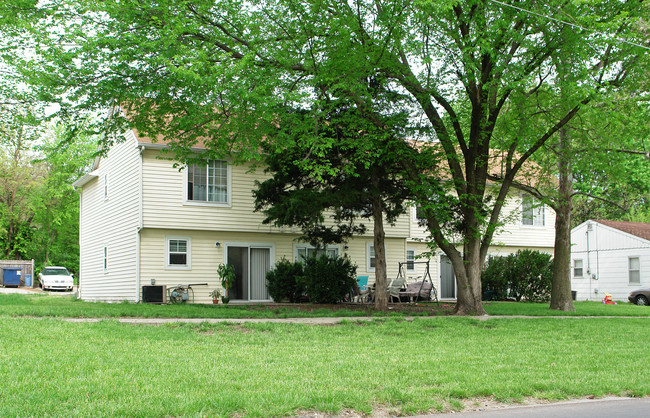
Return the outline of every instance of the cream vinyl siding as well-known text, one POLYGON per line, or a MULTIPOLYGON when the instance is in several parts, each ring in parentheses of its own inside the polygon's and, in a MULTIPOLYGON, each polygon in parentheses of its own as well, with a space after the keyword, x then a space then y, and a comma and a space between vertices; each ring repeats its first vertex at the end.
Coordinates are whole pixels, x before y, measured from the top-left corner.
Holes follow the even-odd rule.
MULTIPOLYGON (((500 219, 504 224, 495 235, 492 241, 493 245, 498 246, 530 248, 532 247, 541 248, 551 248, 551 252, 554 245, 555 233, 554 229, 555 219, 555 213, 548 205, 544 209, 545 219, 544 226, 538 226, 522 225, 521 214, 521 197, 512 197, 507 199, 502 209, 500 219)), ((416 216, 416 211, 414 207, 410 211, 410 238, 417 239, 426 239, 428 235, 426 228, 419 225, 416 216)))
MULTIPOLYGON (((227 205, 219 204, 213 205, 186 201, 186 177, 184 171, 173 167, 173 161, 157 158, 161 154, 154 150, 144 150, 143 155, 143 225, 148 228, 166 228, 198 230, 255 232, 299 232, 293 227, 278 228, 262 224, 264 214, 254 212, 254 198, 252 193, 255 188, 255 180, 263 181, 267 176, 261 167, 251 173, 249 165, 230 165, 230 201, 227 205)), ((399 219, 394 227, 385 223, 386 237, 408 237, 409 225, 408 215, 399 219)), ((368 229, 366 236, 371 237, 373 224, 371 219, 362 221, 368 229)))
MULTIPOLYGON (((212 303, 208 293, 215 289, 222 289, 217 273, 217 266, 225 261, 225 248, 228 243, 238 246, 252 245, 253 246, 266 245, 271 247, 271 268, 283 257, 293 262, 295 255, 295 246, 300 244, 296 242, 297 235, 278 233, 242 233, 207 231, 181 231, 173 229, 144 229, 141 234, 141 285, 149 285, 154 278, 156 285, 175 286, 179 284, 198 283, 208 283, 208 286, 194 286, 196 303, 212 303), (184 236, 192 240, 190 270, 173 270, 165 268, 165 249, 166 237, 173 236, 184 236), (221 243, 219 247, 215 246, 217 242, 221 243)), ((358 267, 356 275, 370 275, 370 283, 374 283, 375 274, 365 271, 367 239, 353 239, 348 244, 348 249, 342 249, 342 254, 347 254, 358 267)), ((398 264, 405 256, 405 239, 386 239, 389 280, 397 276, 398 264)))
POLYGON ((126 140, 113 146, 100 161, 96 169, 97 178, 84 185, 81 190, 80 209, 80 295, 83 300, 94 301, 119 301, 126 300, 135 301, 136 293, 137 229, 139 223, 139 154, 133 134, 129 131, 125 136, 126 140), (106 247, 108 257, 106 272, 104 268, 104 247, 106 247), (104 179, 108 177, 107 197, 105 197, 104 179))

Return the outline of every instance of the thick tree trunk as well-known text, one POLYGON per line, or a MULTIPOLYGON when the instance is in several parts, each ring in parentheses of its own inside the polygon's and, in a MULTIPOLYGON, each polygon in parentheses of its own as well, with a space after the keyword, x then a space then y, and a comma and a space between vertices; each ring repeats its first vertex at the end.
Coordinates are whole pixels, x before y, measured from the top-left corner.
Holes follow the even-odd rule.
POLYGON ((569 153, 570 147, 570 139, 565 129, 561 129, 559 133, 558 161, 559 181, 559 192, 556 210, 554 254, 554 259, 550 309, 565 311, 575 311, 572 299, 570 274, 571 266, 571 240, 570 236, 571 228, 572 194, 572 174, 571 161, 569 153))
POLYGON ((374 240, 373 240, 375 255, 375 308, 378 310, 387 310, 388 306, 388 300, 386 292, 387 282, 387 267, 385 249, 385 234, 383 222, 383 202, 379 196, 374 196, 373 201, 374 240))
POLYGON ((475 241, 465 247, 462 255, 458 252, 454 254, 448 254, 456 275, 457 287, 457 303, 453 312, 454 315, 487 315, 482 304, 482 287, 481 278, 482 262, 479 249, 479 242, 475 241))

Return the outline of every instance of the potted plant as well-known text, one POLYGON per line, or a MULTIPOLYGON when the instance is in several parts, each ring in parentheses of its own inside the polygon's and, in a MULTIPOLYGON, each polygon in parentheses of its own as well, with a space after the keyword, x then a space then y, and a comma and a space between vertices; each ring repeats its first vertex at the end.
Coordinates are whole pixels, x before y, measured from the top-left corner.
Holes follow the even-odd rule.
POLYGON ((230 298, 229 291, 234 283, 235 279, 235 271, 233 266, 228 264, 220 264, 217 270, 220 277, 222 285, 225 290, 225 294, 221 298, 223 303, 226 304, 229 302, 230 298))
POLYGON ((213 301, 213 304, 218 304, 221 297, 222 296, 220 290, 217 289, 213 289, 209 294, 213 301))

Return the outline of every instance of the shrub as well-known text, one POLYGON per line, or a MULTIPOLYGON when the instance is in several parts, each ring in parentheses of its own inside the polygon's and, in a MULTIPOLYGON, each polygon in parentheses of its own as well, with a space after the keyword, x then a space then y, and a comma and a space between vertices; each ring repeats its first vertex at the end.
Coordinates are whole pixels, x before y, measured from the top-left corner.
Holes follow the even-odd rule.
POLYGON ((346 295, 356 284, 356 271, 357 267, 352 263, 348 257, 329 257, 326 255, 321 255, 317 257, 310 257, 305 260, 303 280, 307 294, 311 302, 316 303, 336 303, 344 299, 346 295))
POLYGON ((291 262, 284 258, 276 264, 275 269, 268 272, 266 276, 267 282, 267 288, 271 297, 276 301, 280 301, 287 300, 292 303, 298 302, 305 292, 305 287, 302 279, 303 273, 303 264, 299 262, 291 262))
POLYGON ((516 253, 503 257, 490 257, 486 268, 481 277, 484 291, 492 292, 495 299, 504 299, 511 297, 518 301, 524 299, 537 302, 548 301, 550 297, 553 263, 551 255, 531 250, 520 250, 516 253))

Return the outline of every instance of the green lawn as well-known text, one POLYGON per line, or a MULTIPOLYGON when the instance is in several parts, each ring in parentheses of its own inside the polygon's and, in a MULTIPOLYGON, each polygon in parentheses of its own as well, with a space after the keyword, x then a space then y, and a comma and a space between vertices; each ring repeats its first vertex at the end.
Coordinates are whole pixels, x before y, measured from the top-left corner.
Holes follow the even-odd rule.
MULTIPOLYGON (((393 306, 392 310, 386 313, 374 311, 373 307, 366 305, 342 305, 335 307, 318 307, 318 305, 284 306, 248 305, 162 305, 119 303, 114 304, 85 302, 78 300, 71 296, 33 295, 10 294, 12 295, 0 295, 0 315, 90 318, 143 317, 147 318, 166 317, 193 318, 272 318, 317 317, 384 316, 417 316, 448 315, 453 308, 453 304, 442 303, 438 304, 430 303, 410 307, 406 304, 393 306)), ((573 316, 650 316, 650 307, 623 303, 616 305, 604 305, 598 302, 575 302, 576 312, 571 313, 548 310, 548 304, 503 302, 485 302, 485 308, 490 315, 573 316)))
POLYGON ((647 318, 490 319, 484 322, 467 318, 417 318, 412 322, 389 318, 366 323, 347 322, 336 326, 311 326, 290 324, 202 325, 177 324, 162 326, 126 325, 110 320, 93 323, 69 323, 57 319, 5 318, 0 319, 0 416, 200 416, 284 416, 307 410, 335 413, 347 408, 368 414, 377 408, 386 408, 393 414, 414 414, 458 407, 461 399, 492 396, 504 401, 515 401, 529 396, 547 399, 561 399, 593 395, 650 395, 650 383, 644 363, 650 341, 647 318))
POLYGON ((484 306, 489 315, 515 315, 538 316, 641 316, 645 317, 650 316, 650 307, 646 306, 639 306, 625 302, 620 302, 616 305, 606 305, 599 302, 593 302, 584 301, 580 302, 574 302, 576 312, 565 312, 554 310, 549 310, 549 303, 503 302, 485 302, 484 306))

